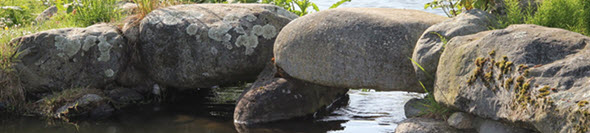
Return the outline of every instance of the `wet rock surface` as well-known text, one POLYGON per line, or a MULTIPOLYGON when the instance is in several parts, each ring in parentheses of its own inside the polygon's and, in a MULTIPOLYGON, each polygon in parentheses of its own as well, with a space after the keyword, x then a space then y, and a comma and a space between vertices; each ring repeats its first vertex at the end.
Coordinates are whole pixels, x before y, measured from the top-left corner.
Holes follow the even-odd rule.
POLYGON ((427 28, 446 19, 445 17, 416 10, 388 9, 380 8, 338 8, 310 14, 295 20, 285 27, 278 36, 275 44, 274 51, 277 65, 294 78, 309 82, 327 86, 347 88, 373 88, 379 90, 393 90, 423 92, 416 79, 410 58, 416 41, 427 28))
POLYGON ((475 8, 474 10, 469 10, 455 17, 446 20, 440 23, 434 25, 425 30, 421 37, 419 38, 413 51, 412 59, 417 63, 412 63, 417 77, 425 86, 430 91, 432 91, 434 83, 437 67, 439 63, 439 58, 445 47, 446 42, 457 36, 469 35, 488 30, 496 25, 495 16, 475 8), (417 65, 419 64, 424 70, 423 70, 417 65))
POLYGON ((587 104, 590 97, 587 93, 590 89, 587 82, 590 78, 590 58, 588 46, 590 38, 577 33, 561 29, 530 25, 514 25, 502 30, 487 31, 472 35, 456 37, 449 41, 439 63, 437 77, 445 77, 436 79, 435 92, 436 101, 457 108, 463 111, 480 117, 511 122, 525 128, 547 133, 562 132, 588 132, 590 120, 586 114, 590 108, 587 104))
POLYGON ((216 85, 246 81, 253 81, 264 67, 266 62, 272 58, 272 49, 276 35, 288 23, 293 19, 293 14, 277 6, 257 4, 194 4, 190 5, 179 5, 156 10, 147 15, 141 22, 139 30, 139 49, 142 63, 145 67, 150 77, 160 84, 177 88, 208 88, 216 85))
POLYGON ((462 131, 460 131, 451 127, 445 122, 440 120, 425 118, 410 118, 400 122, 395 131, 395 133, 462 133, 462 131))
POLYGON ((23 85, 28 93, 35 93, 53 91, 58 91, 69 88, 78 87, 100 88, 115 80, 121 69, 125 67, 128 57, 125 52, 128 47, 126 39, 122 36, 117 28, 107 24, 98 24, 85 28, 72 28, 51 30, 37 33, 13 39, 10 44, 19 46, 17 50, 13 55, 16 61, 15 68, 19 73, 19 78, 27 80, 21 80, 23 85))
POLYGON ((327 112, 335 108, 332 103, 336 102, 338 100, 346 99, 346 93, 349 89, 341 88, 334 88, 322 86, 288 77, 288 75, 282 75, 285 77, 278 77, 277 67, 269 63, 257 80, 250 89, 244 91, 236 106, 234 113, 234 121, 238 124, 244 124, 248 125, 252 124, 273 122, 274 121, 305 117, 306 116, 314 116, 322 111, 327 112))

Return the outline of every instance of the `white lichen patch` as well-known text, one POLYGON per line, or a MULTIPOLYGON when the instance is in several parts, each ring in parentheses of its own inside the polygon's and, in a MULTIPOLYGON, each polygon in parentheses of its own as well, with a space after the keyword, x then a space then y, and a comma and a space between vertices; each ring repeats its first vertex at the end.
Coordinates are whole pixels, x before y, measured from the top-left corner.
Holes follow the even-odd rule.
POLYGON ((230 50, 233 49, 233 45, 232 47, 231 42, 224 41, 223 43, 222 41, 222 45, 223 45, 228 49, 230 50))
POLYGON ((225 22, 229 22, 227 23, 231 22, 235 22, 239 21, 239 17, 235 14, 229 14, 225 16, 224 15, 223 21, 225 22))
POLYGON ((195 23, 196 24, 191 24, 188 26, 187 26, 186 30, 187 34, 191 35, 195 35, 198 31, 200 28, 200 26, 199 25, 195 23))
POLYGON ((115 73, 114 72, 112 69, 108 69, 104 71, 105 76, 111 78, 109 77, 113 77, 115 73))
POLYGON ((105 62, 110 60, 110 50, 112 47, 113 46, 106 41, 106 37, 102 36, 98 38, 100 42, 99 42, 98 46, 100 53, 100 57, 99 55, 98 61, 100 61, 105 62))
POLYGON ((55 46, 57 50, 61 51, 62 52, 57 54, 57 55, 63 58, 68 58, 73 56, 76 54, 77 54, 81 47, 81 44, 79 40, 75 39, 71 39, 61 36, 57 36, 54 38, 55 42, 54 46, 55 46))
POLYGON ((266 39, 271 39, 275 37, 277 35, 277 31, 275 27, 269 24, 266 24, 266 25, 262 27, 262 36, 266 39))
POLYGON ((238 26, 234 28, 235 32, 239 34, 246 34, 247 33, 242 26, 238 26))
POLYGON ((263 34, 263 27, 259 25, 256 25, 252 27, 251 34, 259 36, 263 34))
POLYGON ((84 41, 84 43, 82 47, 82 48, 84 51, 88 51, 90 48, 91 47, 95 45, 96 45, 97 37, 92 35, 90 35, 86 37, 84 41))
POLYGON ((226 23, 221 23, 220 25, 213 27, 210 30, 209 28, 208 34, 211 39, 218 41, 224 41, 224 38, 230 29, 231 30, 233 28, 232 26, 226 23))
POLYGON ((258 18, 252 14, 247 14, 245 17, 246 20, 250 22, 253 22, 258 18))
POLYGON ((254 52, 254 48, 256 48, 258 44, 258 36, 254 35, 241 35, 236 39, 236 43, 234 44, 238 47, 243 46, 246 48, 245 54, 248 55, 252 54, 254 52))

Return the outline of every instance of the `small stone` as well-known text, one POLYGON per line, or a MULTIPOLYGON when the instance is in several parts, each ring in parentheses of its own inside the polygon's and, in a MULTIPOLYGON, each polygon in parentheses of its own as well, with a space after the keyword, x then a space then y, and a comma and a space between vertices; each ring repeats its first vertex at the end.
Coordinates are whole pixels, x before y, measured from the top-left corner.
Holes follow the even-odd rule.
POLYGON ((473 116, 469 114, 461 112, 454 112, 447 120, 448 124, 453 127, 459 129, 469 129, 473 128, 472 126, 473 120, 473 116))

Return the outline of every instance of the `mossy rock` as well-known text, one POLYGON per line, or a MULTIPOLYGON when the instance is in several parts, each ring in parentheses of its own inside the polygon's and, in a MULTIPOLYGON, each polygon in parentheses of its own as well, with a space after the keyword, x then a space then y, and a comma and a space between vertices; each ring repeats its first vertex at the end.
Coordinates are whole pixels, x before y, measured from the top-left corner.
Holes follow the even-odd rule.
POLYGON ((436 99, 439 102, 482 117, 503 120, 517 124, 530 129, 542 132, 587 132, 589 128, 590 117, 583 114, 590 109, 586 106, 579 106, 581 101, 590 99, 590 95, 586 95, 590 90, 589 84, 590 76, 590 55, 588 46, 590 38, 577 33, 561 29, 544 27, 535 25, 513 25, 505 29, 488 31, 466 36, 456 37, 450 40, 445 50, 441 56, 437 73, 437 79, 434 90, 436 99), (479 58, 491 60, 491 62, 477 62, 479 58), (495 54, 488 54, 493 50, 495 54))

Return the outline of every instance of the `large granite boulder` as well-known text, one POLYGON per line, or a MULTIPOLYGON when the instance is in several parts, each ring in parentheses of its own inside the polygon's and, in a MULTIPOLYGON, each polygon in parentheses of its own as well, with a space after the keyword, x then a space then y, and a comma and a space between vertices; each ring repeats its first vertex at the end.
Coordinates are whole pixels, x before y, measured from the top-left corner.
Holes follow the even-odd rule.
POLYGON ((253 81, 264 67, 266 62, 272 58, 272 49, 276 36, 280 30, 297 16, 277 6, 257 4, 193 4, 191 5, 180 5, 154 10, 143 19, 139 27, 139 50, 142 62, 151 78, 162 85, 178 88, 208 88, 212 86, 240 81, 253 81))
POLYGON ((373 88, 379 90, 397 90, 419 92, 424 92, 415 76, 410 57, 418 39, 425 29, 446 19, 445 17, 421 11, 413 10, 377 8, 338 8, 315 13, 296 19, 288 25, 279 33, 274 49, 274 53, 277 65, 287 73, 295 78, 322 85, 345 88, 373 88))
POLYGON ((15 58, 15 67, 23 84, 22 84, 28 93, 45 92, 53 90, 57 91, 74 87, 82 87, 101 88, 115 80, 121 69, 125 67, 128 57, 125 52, 128 47, 126 39, 121 35, 119 30, 113 26, 105 24, 98 24, 85 28, 71 28, 51 30, 16 38, 11 41, 12 45, 19 46, 17 50, 13 55, 15 58))
POLYGON ((457 36, 460 36, 472 34, 487 30, 496 25, 495 17, 492 15, 477 9, 469 10, 455 17, 434 25, 425 30, 416 45, 413 52, 412 59, 417 62, 412 64, 416 73, 417 78, 424 84, 429 91, 432 91, 437 67, 439 62, 440 55, 444 49, 447 41, 457 36))
POLYGON ((440 59, 437 74, 437 78, 434 92, 436 100, 439 102, 480 117, 511 122, 519 124, 523 127, 546 133, 565 132, 590 132, 590 108, 588 104, 590 88, 590 49, 590 37, 566 30, 532 25, 513 25, 505 29, 482 32, 472 35, 456 37, 449 41, 440 59))
POLYGON ((302 117, 316 115, 316 112, 329 112, 337 107, 331 104, 343 98, 347 100, 346 95, 348 89, 342 88, 334 88, 322 86, 292 78, 287 75, 278 73, 276 66, 269 64, 258 78, 256 82, 252 85, 250 89, 244 91, 244 93, 239 100, 234 111, 234 121, 237 124, 244 124, 249 125, 259 123, 265 123, 275 121, 302 117))

